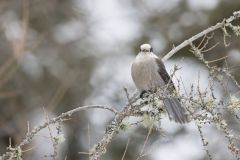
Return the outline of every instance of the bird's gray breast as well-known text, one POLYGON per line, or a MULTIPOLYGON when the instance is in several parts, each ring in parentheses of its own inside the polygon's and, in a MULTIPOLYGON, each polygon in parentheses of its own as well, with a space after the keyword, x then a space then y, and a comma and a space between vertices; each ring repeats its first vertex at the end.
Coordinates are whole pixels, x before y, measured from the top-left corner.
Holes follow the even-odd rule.
POLYGON ((145 56, 147 57, 137 58, 136 59, 132 65, 132 76, 134 82, 139 91, 147 90, 151 90, 153 88, 159 87, 164 85, 165 84, 162 78, 159 74, 159 67, 156 61, 156 58, 154 57, 149 57, 145 56))

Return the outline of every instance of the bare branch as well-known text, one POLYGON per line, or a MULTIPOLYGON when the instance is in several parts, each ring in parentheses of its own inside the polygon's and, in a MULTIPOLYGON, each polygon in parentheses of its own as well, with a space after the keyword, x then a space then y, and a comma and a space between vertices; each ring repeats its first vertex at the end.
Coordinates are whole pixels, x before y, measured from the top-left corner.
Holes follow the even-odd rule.
POLYGON ((216 30, 224 27, 225 26, 230 26, 231 22, 239 18, 240 18, 240 11, 238 11, 233 13, 233 16, 229 17, 228 19, 224 20, 223 21, 218 23, 215 25, 208 28, 197 34, 186 40, 176 47, 175 47, 168 53, 162 58, 162 61, 166 61, 167 60, 180 50, 189 45, 194 41, 198 39, 203 36, 207 35, 207 34, 216 30))
POLYGON ((48 125, 57 123, 58 122, 65 121, 63 120, 67 117, 69 117, 73 114, 80 111, 88 109, 101 109, 108 110, 114 113, 115 114, 117 114, 117 110, 114 109, 114 108, 101 105, 91 105, 87 106, 82 106, 69 111, 61 114, 61 115, 55 118, 50 119, 49 122, 45 122, 45 123, 34 128, 32 131, 27 133, 27 135, 22 141, 19 145, 18 147, 20 147, 25 145, 31 142, 32 138, 40 131, 48 126, 48 125))

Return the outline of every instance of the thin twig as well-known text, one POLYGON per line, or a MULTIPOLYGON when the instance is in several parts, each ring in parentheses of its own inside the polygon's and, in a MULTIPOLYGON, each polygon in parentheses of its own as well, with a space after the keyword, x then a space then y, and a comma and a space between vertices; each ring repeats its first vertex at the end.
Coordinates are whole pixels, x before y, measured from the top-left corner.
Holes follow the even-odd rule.
POLYGON ((53 149, 53 155, 52 156, 53 160, 57 160, 58 159, 57 156, 58 155, 57 148, 57 144, 54 139, 54 137, 51 130, 49 123, 49 117, 44 107, 43 106, 44 115, 45 113, 46 122, 48 123, 47 127, 49 131, 50 139, 52 143, 53 149))
POLYGON ((151 134, 153 129, 154 123, 150 126, 150 127, 146 138, 144 142, 144 144, 140 153, 140 154, 136 160, 139 160, 142 156, 145 149, 147 143, 149 139, 150 134, 151 134))
POLYGON ((219 45, 219 42, 217 43, 211 47, 207 49, 200 51, 203 53, 205 53, 213 49, 219 45))
POLYGON ((197 124, 197 126, 201 139, 203 145, 209 160, 212 160, 212 157, 207 147, 208 145, 208 143, 205 139, 203 135, 202 129, 200 125, 197 124))
POLYGON ((124 160, 128 147, 130 140, 131 139, 128 139, 124 152, 121 160, 124 160))
MULTIPOLYGON (((91 140, 90 131, 90 127, 88 122, 88 134, 87 132, 88 138, 88 151, 90 154, 91 145, 91 140)), ((90 160, 90 155, 89 153, 89 160, 90 160)))
POLYGON ((222 60, 226 59, 228 56, 225 56, 211 61, 207 61, 207 63, 212 63, 222 60))

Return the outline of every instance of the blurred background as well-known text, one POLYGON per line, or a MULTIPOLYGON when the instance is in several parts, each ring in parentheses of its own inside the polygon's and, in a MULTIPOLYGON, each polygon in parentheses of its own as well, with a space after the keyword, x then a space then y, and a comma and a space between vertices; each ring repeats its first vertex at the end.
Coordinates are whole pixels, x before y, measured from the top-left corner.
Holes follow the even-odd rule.
MULTIPOLYGON (((99 104, 112 106, 120 110, 127 102, 123 87, 128 88, 129 93, 133 94, 136 90, 131 78, 130 70, 131 64, 139 50, 139 46, 143 43, 150 43, 158 56, 162 57, 175 46, 206 28, 230 16, 233 12, 240 9, 240 0, 234 0, 120 0, 38 0, 0 0, 0 153, 4 153, 11 137, 12 145, 18 144, 25 135, 28 128, 28 121, 31 128, 46 121, 43 108, 47 111, 50 117, 54 117, 62 113, 82 105, 91 104, 99 104)), ((164 118, 159 126, 163 132, 154 131, 147 144, 145 160, 202 160, 207 159, 197 128, 193 123, 182 126, 169 121, 168 118, 164 118)), ((113 114, 100 110, 88 110, 73 115, 71 119, 65 122, 62 129, 66 139, 59 147, 59 159, 80 160, 88 159, 88 156, 77 152, 88 152, 89 146, 93 146, 103 136, 106 126, 113 118, 113 114)), ((186 90, 190 90, 190 85, 197 83, 199 71, 201 75, 200 84, 203 88, 207 85, 208 70, 189 51, 187 46, 165 63, 168 71, 172 69, 175 63, 182 69, 177 72, 177 77, 182 77, 186 90)), ((129 145, 125 159, 130 160, 135 159, 139 155, 148 131, 149 130, 142 127, 133 127, 115 137, 103 159, 110 160, 120 160, 129 138, 129 145)), ((219 42, 217 47, 206 53, 205 58, 210 61, 228 55, 228 65, 233 66, 231 72, 239 80, 240 47, 239 38, 233 35, 227 39, 231 46, 224 47, 222 30, 218 30, 209 44, 209 47, 219 42)), ((209 150, 215 160, 230 160, 234 158, 227 148, 227 144, 222 133, 218 132, 215 128, 210 125, 204 128, 204 134, 209 142, 209 150)), ((35 137, 34 142, 24 148, 26 149, 32 148, 24 154, 24 159, 50 159, 53 149, 47 128, 35 137)), ((239 124, 230 118, 229 122, 236 132, 239 131, 239 124)), ((226 96, 222 90, 218 89, 218 97, 226 96)), ((213 64, 220 66, 224 65, 223 60, 213 64)), ((229 90, 233 93, 237 91, 233 85, 229 90)))

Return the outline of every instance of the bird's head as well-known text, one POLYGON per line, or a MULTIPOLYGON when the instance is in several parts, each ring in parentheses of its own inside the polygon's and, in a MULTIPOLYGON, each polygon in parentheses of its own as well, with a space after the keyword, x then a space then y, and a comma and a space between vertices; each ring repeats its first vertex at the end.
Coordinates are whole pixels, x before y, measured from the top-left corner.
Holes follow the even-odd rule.
POLYGON ((153 50, 150 44, 142 44, 140 47, 140 52, 153 52, 153 50))

